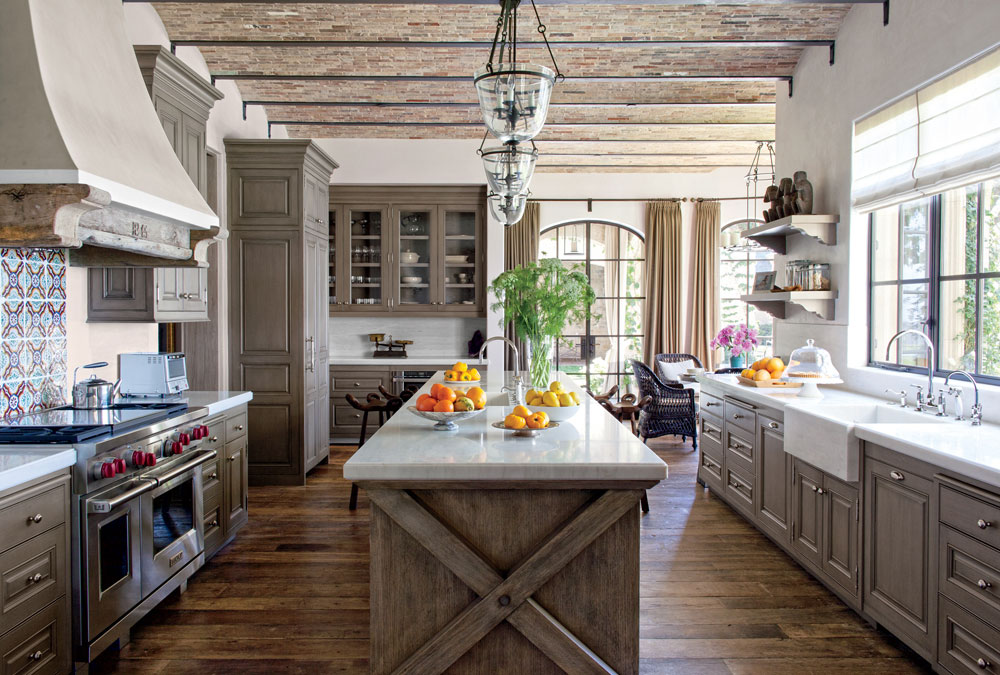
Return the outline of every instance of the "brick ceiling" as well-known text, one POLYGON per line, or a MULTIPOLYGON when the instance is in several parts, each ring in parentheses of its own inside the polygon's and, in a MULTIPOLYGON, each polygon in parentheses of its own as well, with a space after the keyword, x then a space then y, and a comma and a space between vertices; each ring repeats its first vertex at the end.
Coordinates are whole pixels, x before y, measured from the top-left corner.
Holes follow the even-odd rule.
MULTIPOLYGON (((758 140, 773 140, 775 96, 785 96, 797 62, 806 48, 829 48, 851 4, 843 0, 760 0, 723 5, 710 0, 685 4, 677 0, 648 0, 647 4, 623 4, 623 0, 581 3, 577 0, 536 0, 565 81, 557 84, 546 126, 536 141, 540 151, 538 171, 677 172, 749 165, 758 140)), ((331 138, 481 138, 484 131, 470 74, 486 62, 499 8, 495 2, 440 0, 428 5, 398 0, 326 0, 319 2, 220 2, 214 0, 154 3, 174 44, 198 46, 216 79, 234 79, 248 105, 263 105, 272 123, 285 125, 292 137, 331 138)), ((538 39, 530 3, 521 6, 519 60, 551 65, 538 39)))

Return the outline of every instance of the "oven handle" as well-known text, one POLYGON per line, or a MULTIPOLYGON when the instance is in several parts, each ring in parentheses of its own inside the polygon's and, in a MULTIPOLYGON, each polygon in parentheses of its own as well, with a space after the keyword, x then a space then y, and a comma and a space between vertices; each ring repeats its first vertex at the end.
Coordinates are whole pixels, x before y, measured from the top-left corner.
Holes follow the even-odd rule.
POLYGON ((208 451, 204 454, 165 473, 151 478, 156 481, 153 485, 157 486, 162 485, 172 479, 189 471, 194 468, 211 460, 217 458, 217 451, 213 449, 208 451))
POLYGON ((117 496, 107 500, 87 500, 87 513, 109 513, 119 506, 155 488, 158 484, 155 480, 149 479, 139 479, 141 484, 126 491, 117 496))

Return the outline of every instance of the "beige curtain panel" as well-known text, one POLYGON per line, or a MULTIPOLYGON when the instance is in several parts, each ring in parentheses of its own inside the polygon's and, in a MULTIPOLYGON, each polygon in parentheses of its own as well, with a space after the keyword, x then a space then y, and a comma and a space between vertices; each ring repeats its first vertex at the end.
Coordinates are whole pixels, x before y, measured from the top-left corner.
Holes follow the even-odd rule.
POLYGON ((679 203, 673 201, 653 201, 646 204, 646 267, 644 321, 645 330, 644 349, 644 362, 651 365, 657 353, 673 353, 681 351, 682 286, 681 281, 681 215, 679 203))
MULTIPOLYGON (((504 235, 504 250, 505 262, 504 269, 509 270, 538 260, 538 256, 540 233, 540 204, 535 201, 528 201, 522 218, 512 226, 505 228, 504 235)), ((517 347, 520 355, 520 367, 525 370, 528 366, 527 361, 527 346, 518 339, 512 327, 508 327, 505 334, 507 338, 511 339, 517 347)), ((513 370, 512 353, 505 349, 505 367, 509 370, 513 370)))
POLYGON ((718 249, 721 221, 721 211, 719 201, 703 201, 695 203, 693 271, 692 315, 690 340, 691 352, 700 359, 705 368, 710 370, 714 369, 713 357, 714 353, 708 345, 719 328, 718 259, 718 249))

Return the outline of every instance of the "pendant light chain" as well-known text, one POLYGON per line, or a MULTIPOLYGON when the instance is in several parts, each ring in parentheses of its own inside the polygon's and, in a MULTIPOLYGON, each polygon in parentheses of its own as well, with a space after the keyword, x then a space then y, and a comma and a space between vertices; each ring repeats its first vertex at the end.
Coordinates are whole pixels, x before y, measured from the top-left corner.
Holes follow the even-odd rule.
POLYGON ((556 81, 561 82, 565 81, 565 75, 561 73, 546 34, 547 28, 541 19, 536 5, 535 0, 531 0, 531 4, 535 14, 537 23, 537 30, 542 38, 551 60, 556 74, 556 81))

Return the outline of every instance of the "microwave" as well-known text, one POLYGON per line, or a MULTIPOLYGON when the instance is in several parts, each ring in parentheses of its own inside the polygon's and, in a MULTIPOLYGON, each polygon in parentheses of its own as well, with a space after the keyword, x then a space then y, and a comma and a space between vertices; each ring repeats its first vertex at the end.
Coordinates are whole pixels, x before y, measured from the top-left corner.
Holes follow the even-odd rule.
POLYGON ((165 396, 185 391, 189 388, 186 372, 185 354, 181 353, 138 352, 119 354, 119 374, 121 381, 120 393, 124 396, 165 396))

